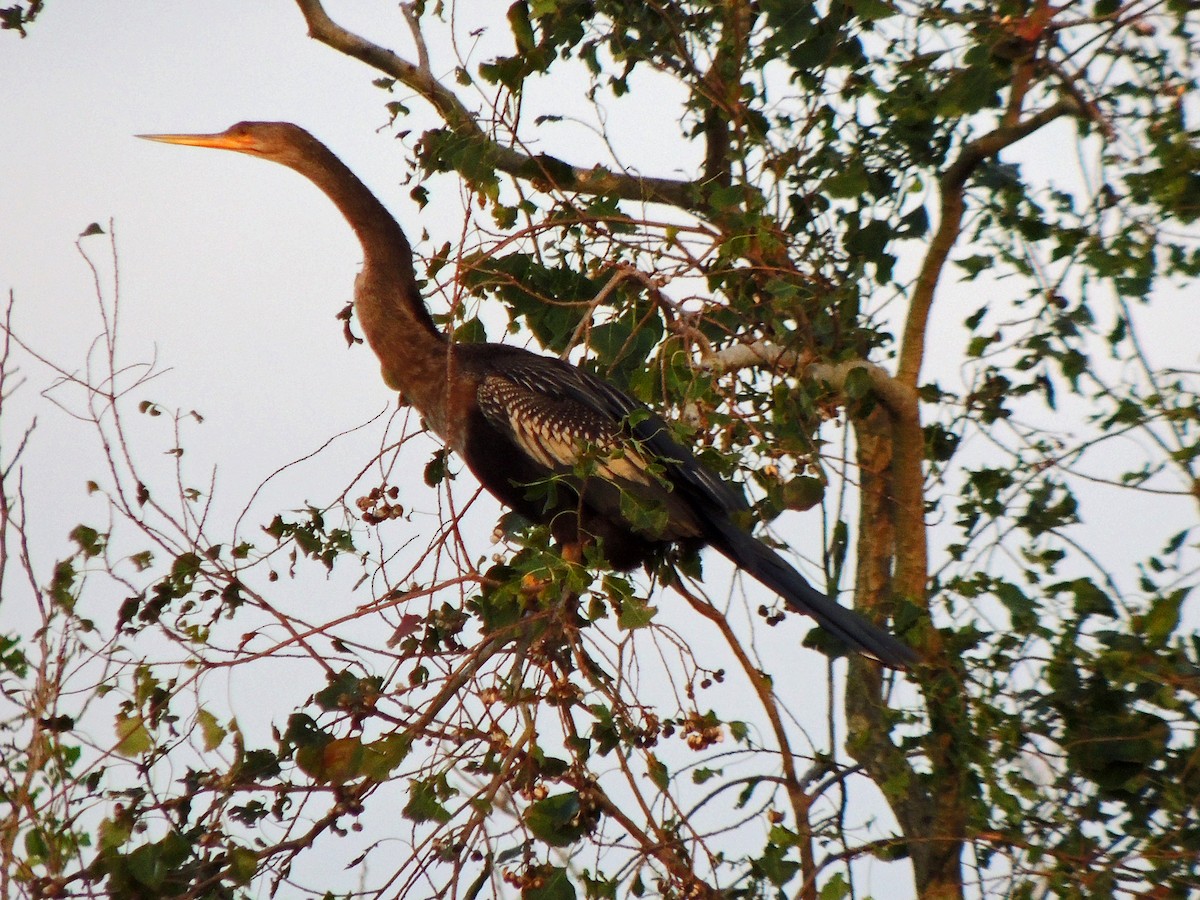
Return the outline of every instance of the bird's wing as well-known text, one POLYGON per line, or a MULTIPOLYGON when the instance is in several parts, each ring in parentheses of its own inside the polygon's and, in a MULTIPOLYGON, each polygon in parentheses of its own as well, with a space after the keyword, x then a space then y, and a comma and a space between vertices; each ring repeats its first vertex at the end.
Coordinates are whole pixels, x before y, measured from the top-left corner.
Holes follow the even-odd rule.
POLYGON ((748 506, 742 494, 696 459, 690 450, 674 439, 667 424, 647 407, 598 377, 562 361, 547 357, 514 359, 505 369, 504 379, 547 402, 564 404, 573 419, 594 424, 615 447, 620 442, 626 455, 641 469, 650 461, 660 466, 662 474, 650 477, 666 478, 674 490, 683 490, 691 502, 728 514, 744 511, 748 506))
POLYGON ((852 610, 843 607, 811 586, 781 555, 757 539, 730 515, 748 507, 743 497, 672 438, 666 423, 649 409, 602 380, 554 358, 515 356, 479 381, 478 404, 491 424, 509 435, 534 460, 552 472, 569 472, 592 446, 601 452, 593 457, 595 475, 665 505, 677 532, 668 538, 701 537, 754 578, 775 591, 795 610, 811 616, 841 640, 892 667, 907 668, 918 660, 912 650, 852 610))
POLYGON ((564 394, 543 378, 533 390, 529 371, 515 375, 506 367, 503 374, 490 373, 479 380, 476 394, 480 411, 495 431, 511 440, 524 454, 526 463, 548 475, 564 476, 580 490, 580 499, 590 512, 588 528, 603 528, 602 521, 652 541, 671 541, 699 538, 706 529, 687 491, 678 490, 666 466, 645 449, 620 420, 564 394))
POLYGON ((531 387, 527 376, 523 378, 507 371, 504 375, 490 374, 480 381, 477 392, 480 409, 491 424, 507 434, 535 461, 552 473, 570 472, 588 456, 595 475, 610 481, 638 485, 648 489, 667 490, 666 485, 652 473, 650 459, 622 429, 619 422, 550 388, 538 390, 531 387))

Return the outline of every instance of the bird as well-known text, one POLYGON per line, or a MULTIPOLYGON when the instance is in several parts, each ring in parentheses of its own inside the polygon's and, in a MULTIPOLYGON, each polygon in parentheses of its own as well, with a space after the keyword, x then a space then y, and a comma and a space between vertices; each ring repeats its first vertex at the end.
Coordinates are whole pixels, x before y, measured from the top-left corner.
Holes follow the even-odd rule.
POLYGON ((354 287, 354 310, 363 334, 380 363, 383 380, 421 414, 427 426, 462 459, 481 485, 502 503, 532 521, 547 524, 555 543, 580 555, 583 545, 595 545, 611 569, 631 570, 675 545, 691 551, 708 545, 779 596, 790 609, 810 616, 846 645, 893 669, 907 670, 919 660, 911 647, 816 589, 775 550, 755 537, 744 523, 749 507, 742 493, 702 463, 674 437, 663 418, 610 383, 569 362, 512 345, 453 341, 437 327, 421 296, 414 269, 412 249, 400 225, 361 180, 325 145, 295 123, 241 122, 220 133, 137 135, 158 142, 235 151, 286 166, 306 177, 332 201, 359 238, 364 259, 354 287))

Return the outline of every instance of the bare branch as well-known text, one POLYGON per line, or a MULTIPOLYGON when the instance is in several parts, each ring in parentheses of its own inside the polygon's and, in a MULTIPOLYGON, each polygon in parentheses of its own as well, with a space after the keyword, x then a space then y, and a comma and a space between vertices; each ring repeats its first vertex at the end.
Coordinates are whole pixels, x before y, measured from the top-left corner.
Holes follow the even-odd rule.
MULTIPOLYGON (((558 190, 588 194, 603 194, 621 199, 661 203, 684 209, 700 209, 702 192, 695 182, 617 173, 598 165, 588 168, 576 166, 546 154, 530 155, 501 144, 488 136, 478 122, 478 117, 465 106, 456 94, 435 78, 427 66, 415 64, 395 53, 341 27, 331 19, 319 0, 295 0, 308 26, 310 36, 339 52, 363 62, 414 90, 435 108, 450 129, 478 146, 495 168, 518 179, 543 182, 558 190)), ((408 15, 410 26, 416 21, 408 15)))

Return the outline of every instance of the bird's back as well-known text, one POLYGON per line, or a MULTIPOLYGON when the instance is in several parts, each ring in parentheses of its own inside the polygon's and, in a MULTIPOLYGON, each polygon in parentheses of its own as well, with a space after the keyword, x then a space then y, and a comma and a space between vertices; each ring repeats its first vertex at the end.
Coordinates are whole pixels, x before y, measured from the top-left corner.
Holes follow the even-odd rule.
POLYGON ((692 453, 672 438, 666 423, 644 406, 601 379, 558 359, 503 345, 471 344, 456 347, 455 367, 476 385, 473 408, 460 410, 469 424, 461 454, 480 482, 503 502, 535 521, 548 521, 556 539, 565 544, 599 539, 609 563, 620 569, 637 566, 673 542, 704 543, 707 527, 701 506, 727 510, 745 508, 741 497, 698 463, 692 453), (710 483, 715 489, 698 504, 696 486, 710 483))

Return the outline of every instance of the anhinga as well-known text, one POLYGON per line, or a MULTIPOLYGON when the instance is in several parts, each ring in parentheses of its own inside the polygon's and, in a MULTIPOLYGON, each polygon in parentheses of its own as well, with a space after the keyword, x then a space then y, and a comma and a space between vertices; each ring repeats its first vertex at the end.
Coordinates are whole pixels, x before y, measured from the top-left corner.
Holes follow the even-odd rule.
POLYGON ((381 363, 383 379, 421 413, 426 423, 463 459, 482 485, 502 502, 532 520, 547 522, 556 541, 564 547, 597 540, 609 565, 625 570, 647 560, 667 544, 710 545, 780 596, 793 609, 809 615, 845 643, 892 667, 904 668, 917 660, 913 651, 857 614, 817 591, 776 552, 753 537, 736 519, 747 507, 745 499, 672 438, 664 421, 643 405, 594 375, 563 361, 507 345, 451 342, 435 325, 422 300, 415 280, 411 248, 400 226, 362 182, 324 145, 298 126, 288 123, 242 122, 219 134, 143 136, 168 143, 234 150, 288 166, 308 178, 334 202, 362 242, 363 266, 355 285, 355 311, 368 342, 381 363), (639 504, 659 511, 653 533, 630 522, 621 512, 622 493, 631 494, 639 504), (530 487, 556 477, 573 490, 530 491, 530 487), (591 467, 581 484, 575 474, 585 456, 591 467))

